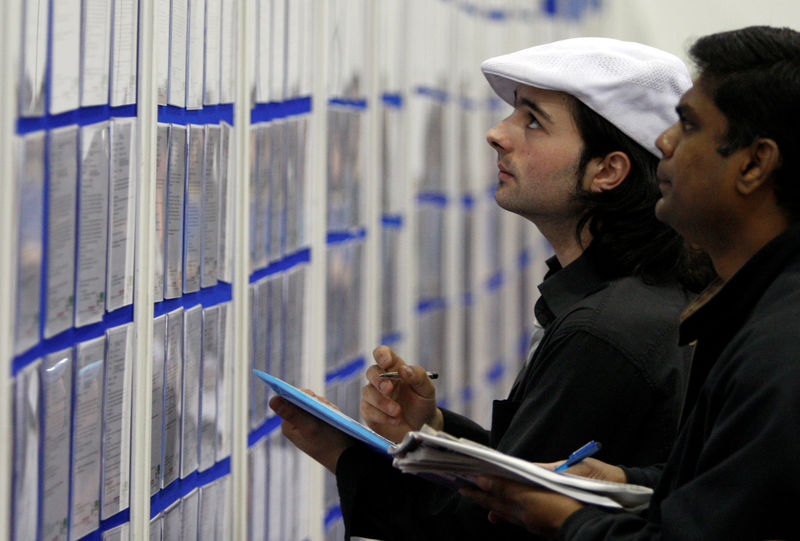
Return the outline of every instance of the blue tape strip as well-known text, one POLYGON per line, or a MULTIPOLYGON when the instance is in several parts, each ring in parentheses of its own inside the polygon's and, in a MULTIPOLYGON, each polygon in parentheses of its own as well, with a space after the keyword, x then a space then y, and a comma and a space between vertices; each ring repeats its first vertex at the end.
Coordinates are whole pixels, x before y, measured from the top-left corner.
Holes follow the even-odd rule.
POLYGON ((357 228, 352 230, 342 231, 329 231, 327 235, 326 242, 327 245, 331 245, 340 244, 348 242, 362 240, 366 238, 366 228, 357 228))
POLYGON ((68 329, 49 339, 41 340, 37 345, 16 357, 12 360, 12 375, 16 375, 19 371, 32 362, 48 354, 73 346, 78 343, 102 336, 107 329, 119 326, 133 321, 133 305, 128 305, 112 312, 106 313, 101 322, 81 327, 68 329))
POLYGON ((462 389, 461 394, 462 401, 466 403, 471 402, 473 398, 473 392, 471 386, 467 385, 462 389))
POLYGON ((486 283, 486 287, 489 292, 497 291, 502 287, 505 281, 503 271, 499 271, 494 274, 490 276, 486 283))
POLYGON ((360 374, 366 366, 366 362, 365 357, 361 356, 349 362, 326 373, 325 378, 325 383, 326 385, 337 380, 344 380, 349 378, 355 374, 360 374))
POLYGON ((206 106, 201 109, 187 109, 169 105, 158 105, 157 118, 159 122, 170 123, 181 125, 194 124, 217 124, 223 120, 232 125, 234 122, 234 115, 233 104, 219 104, 221 105, 206 106))
POLYGON ((20 135, 41 130, 50 130, 56 128, 75 124, 83 126, 107 120, 113 117, 136 117, 138 107, 135 104, 117 107, 111 107, 107 105, 86 107, 54 115, 47 114, 41 117, 27 118, 17 118, 16 133, 20 135))
POLYGON ((486 11, 485 15, 489 20, 498 21, 503 21, 509 18, 508 14, 505 10, 499 9, 490 9, 486 11))
POLYGON ((501 360, 497 360, 489 369, 486 374, 486 378, 489 383, 494 384, 498 382, 503 375, 506 368, 504 362, 501 360))
POLYGON ((415 88, 414 92, 418 95, 430 98, 441 103, 447 102, 449 99, 449 94, 444 90, 424 86, 420 86, 415 88))
POLYGON ((424 299, 419 301, 416 310, 419 314, 431 311, 443 309, 447 308, 447 303, 445 298, 435 298, 431 299, 424 299))
POLYGON ((523 269, 528 266, 532 263, 532 258, 528 249, 524 249, 519 253, 518 260, 519 268, 523 269))
POLYGON ((433 192, 421 192, 417 194, 416 199, 417 203, 422 204, 432 205, 441 207, 445 207, 448 203, 448 199, 447 195, 443 193, 433 192))
POLYGON ((474 299, 474 295, 470 292, 466 292, 463 294, 462 301, 464 305, 464 306, 469 307, 473 305, 474 299))
POLYGON ((262 424, 262 425, 252 431, 248 435, 248 447, 251 447, 265 437, 269 436, 273 432, 281 425, 281 418, 276 415, 273 415, 266 419, 262 424))
POLYGON ((402 94, 396 93, 384 93, 381 98, 383 104, 388 107, 399 109, 403 107, 403 102, 404 102, 402 94))
POLYGON ((251 111, 251 123, 267 122, 273 120, 306 114, 312 111, 313 105, 312 97, 301 97, 281 102, 260 103, 255 105, 251 111))
POLYGON ((381 221, 382 226, 386 229, 401 229, 404 224, 404 219, 402 215, 390 215, 386 214, 382 216, 381 221))
POLYGON ((249 283, 254 283, 268 276, 284 272, 302 264, 309 263, 311 259, 311 253, 310 248, 305 248, 298 251, 270 264, 266 267, 255 271, 250 275, 249 283))
POLYGON ((366 99, 349 98, 345 98, 330 98, 328 101, 329 106, 335 106, 344 107, 352 109, 363 110, 367 109, 368 103, 366 99))
POLYGON ((462 206, 466 209, 472 209, 475 205, 475 200, 473 196, 468 194, 467 194, 463 196, 462 197, 462 206))
POLYGON ((551 16, 556 15, 558 10, 558 0, 544 0, 542 7, 546 15, 551 16))
POLYGON ((230 456, 220 461, 210 468, 202 472, 196 471, 184 478, 178 479, 151 497, 150 510, 150 518, 152 519, 171 505, 187 495, 196 488, 208 485, 219 479, 224 477, 230 473, 231 469, 230 464, 231 463, 230 456))
POLYGON ((326 530, 334 523, 343 519, 341 508, 338 504, 329 508, 326 512, 324 519, 324 526, 326 530))
POLYGON ((187 309, 199 304, 205 307, 214 306, 232 300, 232 285, 225 282, 220 282, 215 286, 204 288, 197 292, 189 293, 177 298, 164 300, 154 304, 154 318, 172 311, 180 307, 187 309))
POLYGON ((403 338, 403 332, 393 332, 382 335, 379 342, 383 345, 391 346, 396 344, 400 342, 403 338))

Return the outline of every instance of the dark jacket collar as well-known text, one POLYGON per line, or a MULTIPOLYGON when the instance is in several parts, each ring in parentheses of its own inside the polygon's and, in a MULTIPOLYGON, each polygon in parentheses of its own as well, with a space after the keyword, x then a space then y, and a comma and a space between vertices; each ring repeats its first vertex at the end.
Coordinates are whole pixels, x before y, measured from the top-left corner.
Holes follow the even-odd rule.
POLYGON ((535 311, 537 319, 541 325, 546 326, 566 311, 577 302, 608 284, 609 278, 602 275, 598 267, 594 252, 590 246, 582 255, 568 265, 562 268, 555 255, 546 261, 548 269, 543 282, 538 286, 541 296, 535 307, 535 311))
POLYGON ((752 257, 725 283, 718 281, 710 285, 683 313, 680 331, 680 344, 686 344, 695 340, 713 337, 715 341, 727 343, 740 328, 764 292, 785 267, 789 259, 800 250, 800 223, 790 227, 768 243, 752 257))

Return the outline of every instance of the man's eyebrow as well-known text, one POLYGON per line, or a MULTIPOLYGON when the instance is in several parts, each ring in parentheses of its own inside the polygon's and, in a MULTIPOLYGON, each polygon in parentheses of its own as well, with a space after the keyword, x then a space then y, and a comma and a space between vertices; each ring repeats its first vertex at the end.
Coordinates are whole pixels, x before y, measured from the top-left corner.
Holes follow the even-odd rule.
POLYGON ((552 124, 552 119, 550 115, 543 110, 538 104, 531 100, 527 98, 523 97, 519 97, 515 91, 515 106, 518 107, 522 105, 526 106, 538 114, 544 119, 552 124))

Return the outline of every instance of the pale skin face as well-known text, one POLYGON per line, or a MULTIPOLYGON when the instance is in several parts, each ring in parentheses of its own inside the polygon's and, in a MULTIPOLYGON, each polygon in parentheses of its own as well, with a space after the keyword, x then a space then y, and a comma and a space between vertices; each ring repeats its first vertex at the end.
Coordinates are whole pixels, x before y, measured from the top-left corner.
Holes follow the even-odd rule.
POLYGON ((624 179, 630 169, 629 158, 622 152, 612 152, 607 157, 590 160, 579 179, 580 159, 584 144, 573 117, 571 97, 564 93, 520 85, 515 92, 515 109, 510 115, 487 132, 487 141, 497 153, 498 181, 495 198, 499 206, 526 218, 534 223, 552 245, 561 264, 565 266, 579 256, 591 240, 587 231, 578 243, 575 233, 580 211, 574 199, 578 186, 595 191, 611 189, 624 179))

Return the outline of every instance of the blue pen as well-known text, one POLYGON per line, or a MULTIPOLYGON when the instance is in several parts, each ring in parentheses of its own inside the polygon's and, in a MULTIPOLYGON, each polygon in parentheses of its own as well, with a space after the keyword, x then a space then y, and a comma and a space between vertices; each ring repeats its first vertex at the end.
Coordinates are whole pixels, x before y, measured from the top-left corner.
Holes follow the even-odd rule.
POLYGON ((595 441, 591 441, 571 454, 565 462, 555 468, 554 472, 559 472, 565 470, 581 461, 585 458, 591 456, 601 449, 601 444, 595 441))

